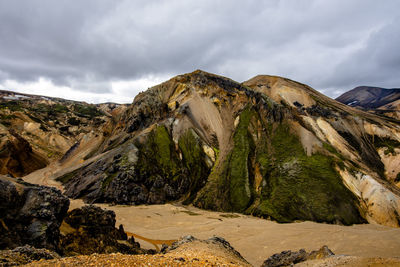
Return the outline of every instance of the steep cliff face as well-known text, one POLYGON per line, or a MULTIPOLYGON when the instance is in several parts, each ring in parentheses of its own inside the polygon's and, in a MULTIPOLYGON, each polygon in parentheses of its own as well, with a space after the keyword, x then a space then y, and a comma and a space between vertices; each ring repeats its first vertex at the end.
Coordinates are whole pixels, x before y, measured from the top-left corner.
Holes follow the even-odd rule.
POLYGON ((50 163, 60 159, 73 145, 82 142, 89 138, 94 139, 95 135, 103 136, 102 126, 110 122, 111 118, 126 108, 125 105, 108 104, 92 105, 82 102, 71 101, 62 99, 23 94, 6 91, 0 91, 0 174, 8 174, 14 177, 20 177, 30 173, 35 170, 45 167, 50 163))
POLYGON ((258 76, 242 84, 226 78, 200 71, 175 77, 138 95, 130 107, 110 127, 106 138, 95 147, 82 163, 58 176, 59 181, 63 182, 69 197, 82 198, 89 202, 109 202, 129 204, 156 203, 179 200, 207 209, 242 212, 276 220, 280 222, 289 222, 297 220, 310 220, 322 222, 350 224, 368 221, 394 226, 399 225, 400 203, 399 190, 395 185, 398 180, 399 167, 390 163, 386 156, 396 157, 400 146, 400 126, 392 121, 349 107, 324 96, 307 86, 284 78, 268 76, 258 76))

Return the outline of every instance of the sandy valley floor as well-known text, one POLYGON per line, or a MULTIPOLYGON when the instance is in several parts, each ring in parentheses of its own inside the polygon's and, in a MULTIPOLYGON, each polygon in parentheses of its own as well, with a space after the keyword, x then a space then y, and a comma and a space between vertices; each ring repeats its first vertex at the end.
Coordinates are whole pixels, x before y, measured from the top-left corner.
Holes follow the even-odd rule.
MULTIPOLYGON (((400 229, 391 228, 377 225, 364 225, 344 226, 303 222, 287 224, 280 224, 270 221, 240 214, 223 213, 206 211, 191 207, 167 204, 163 205, 139 206, 111 206, 102 203, 101 207, 115 211, 117 218, 117 224, 123 224, 126 231, 134 233, 147 238, 158 240, 167 240, 176 239, 185 235, 192 235, 198 238, 205 239, 215 235, 223 237, 253 265, 258 266, 267 258, 273 254, 286 250, 297 250, 304 247, 307 251, 319 249, 323 245, 327 245, 336 254, 343 254, 368 257, 393 257, 400 256, 400 229)), ((70 208, 81 206, 83 201, 73 200, 70 208)), ((154 246, 137 238, 143 247, 154 248, 154 246)))

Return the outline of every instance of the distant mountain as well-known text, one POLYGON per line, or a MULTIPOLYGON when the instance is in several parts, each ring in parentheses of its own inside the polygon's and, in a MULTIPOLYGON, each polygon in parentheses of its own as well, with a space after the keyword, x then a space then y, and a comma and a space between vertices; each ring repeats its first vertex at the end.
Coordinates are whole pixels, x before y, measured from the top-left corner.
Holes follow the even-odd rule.
POLYGON ((347 105, 358 108, 374 112, 374 113, 381 114, 399 119, 400 119, 400 89, 398 88, 388 89, 376 87, 363 86, 359 86, 339 96, 336 100, 347 105))

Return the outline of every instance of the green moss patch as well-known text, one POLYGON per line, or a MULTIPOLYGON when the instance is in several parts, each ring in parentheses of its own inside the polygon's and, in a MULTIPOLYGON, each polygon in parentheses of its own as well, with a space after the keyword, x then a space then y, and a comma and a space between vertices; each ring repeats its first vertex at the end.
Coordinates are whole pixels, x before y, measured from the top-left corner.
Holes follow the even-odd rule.
POLYGON ((89 105, 75 104, 74 106, 73 104, 73 109, 76 115, 81 117, 92 118, 104 115, 104 113, 95 106, 93 105, 89 105))
POLYGON ((248 108, 241 113, 238 125, 233 138, 234 146, 231 152, 222 159, 219 154, 209 177, 206 187, 201 190, 200 196, 196 199, 195 204, 199 207, 207 209, 240 212, 244 212, 251 203, 253 197, 252 192, 252 181, 249 169, 250 163, 250 159, 253 153, 254 145, 248 129, 252 119, 256 113, 248 108))
POLYGON ((146 180, 150 183, 156 177, 161 176, 165 182, 172 182, 178 180, 182 173, 182 164, 180 160, 173 141, 166 127, 162 125, 157 127, 149 134, 145 143, 138 143, 136 144, 139 149, 137 165, 135 167, 136 175, 142 179, 140 180, 146 180))
POLYGON ((261 167, 264 181, 260 197, 260 204, 253 210, 253 214, 264 217, 269 217, 280 222, 291 222, 295 220, 311 220, 319 222, 327 222, 332 223, 339 222, 345 224, 359 223, 363 221, 358 211, 355 198, 349 190, 344 186, 340 177, 335 168, 335 162, 333 157, 320 154, 315 154, 311 156, 306 155, 301 144, 296 136, 290 133, 289 126, 284 124, 277 124, 270 139, 270 145, 266 144, 258 150, 257 160, 261 167), (271 151, 269 155, 264 155, 267 150, 271 151))
POLYGON ((179 148, 182 153, 183 162, 185 166, 189 173, 190 180, 190 184, 189 195, 183 204, 189 204, 195 197, 197 193, 201 188, 209 175, 210 171, 205 161, 206 156, 202 148, 201 142, 197 135, 195 134, 193 130, 189 129, 179 138, 178 144, 179 148))
POLYGON ((249 171, 248 166, 250 153, 254 145, 251 137, 248 131, 249 124, 251 119, 254 114, 250 109, 245 109, 240 116, 240 120, 234 135, 234 147, 231 153, 227 174, 229 182, 229 186, 230 200, 233 210, 243 212, 248 206, 252 197, 250 188, 249 171))
POLYGON ((112 174, 108 174, 107 178, 102 182, 102 184, 101 188, 103 192, 104 192, 109 185, 114 179, 117 175, 119 173, 114 173, 112 174))
POLYGON ((64 113, 69 112, 69 110, 67 106, 60 104, 56 104, 52 106, 52 108, 55 112, 60 113, 64 113))
POLYGON ((0 114, 0 123, 7 127, 11 126, 11 120, 16 118, 16 116, 11 114, 11 115, 0 114))
POLYGON ((57 178, 56 177, 56 181, 58 181, 62 183, 63 184, 67 183, 69 181, 75 177, 80 170, 80 169, 73 171, 69 173, 63 175, 57 178))
POLYGON ((0 109, 9 109, 11 111, 21 111, 24 109, 19 101, 6 101, 1 103, 0 104, 0 109))

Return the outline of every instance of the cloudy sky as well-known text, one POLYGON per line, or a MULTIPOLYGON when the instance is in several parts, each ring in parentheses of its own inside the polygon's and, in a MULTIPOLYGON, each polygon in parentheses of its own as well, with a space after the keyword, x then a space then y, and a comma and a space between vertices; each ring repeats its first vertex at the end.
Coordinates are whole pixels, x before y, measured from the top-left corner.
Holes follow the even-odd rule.
POLYGON ((200 1, 184 0, 130 0, 124 1, 102 0, 0 0, 0 89, 59 97, 97 103, 108 101, 130 103, 136 94, 175 75, 200 69, 229 77, 240 82, 244 81, 258 74, 267 74, 283 76, 305 83, 326 94, 333 97, 358 85, 369 85, 391 88, 400 86, 400 1, 394 0, 300 0, 236 1, 204 0, 200 1))

